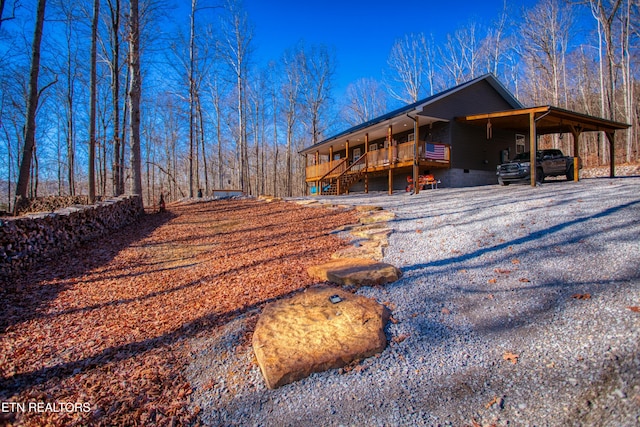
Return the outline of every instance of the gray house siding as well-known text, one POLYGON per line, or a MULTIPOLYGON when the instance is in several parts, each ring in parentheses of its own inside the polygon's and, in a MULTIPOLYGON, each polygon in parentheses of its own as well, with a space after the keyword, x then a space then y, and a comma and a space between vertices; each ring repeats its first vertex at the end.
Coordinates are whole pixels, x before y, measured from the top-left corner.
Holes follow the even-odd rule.
POLYGON ((455 117, 480 113, 484 113, 512 109, 513 107, 487 82, 483 80, 463 89, 462 89, 424 107, 422 114, 429 116, 451 119, 455 117))

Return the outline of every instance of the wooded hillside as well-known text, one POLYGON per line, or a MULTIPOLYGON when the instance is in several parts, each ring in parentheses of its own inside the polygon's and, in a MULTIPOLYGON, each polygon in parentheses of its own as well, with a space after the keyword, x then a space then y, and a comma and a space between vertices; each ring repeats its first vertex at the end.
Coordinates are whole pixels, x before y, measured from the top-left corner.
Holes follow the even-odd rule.
MULTIPOLYGON (((25 196, 89 194, 89 198, 142 192, 146 205, 156 204, 162 192, 167 201, 220 189, 241 189, 249 194, 298 195, 304 191, 304 158, 296 152, 334 132, 491 71, 526 105, 553 105, 634 125, 617 136, 616 162, 629 163, 638 160, 640 2, 636 0, 596 0, 582 1, 542 0, 522 10, 508 6, 491 22, 464 22, 450 35, 431 35, 425 19, 425 32, 408 34, 394 42, 386 64, 371 64, 372 68, 384 68, 380 81, 366 76, 350 83, 342 94, 334 91, 338 71, 333 47, 297 43, 264 65, 259 64, 252 20, 239 0, 192 0, 185 21, 176 21, 176 9, 161 0, 126 0, 34 1, 2 0, 0 11, 0 210, 12 210, 16 192, 25 196)), ((595 135, 584 138, 586 167, 607 164, 610 159, 605 137, 595 135)), ((561 148, 571 139, 558 137, 545 143, 561 148)))

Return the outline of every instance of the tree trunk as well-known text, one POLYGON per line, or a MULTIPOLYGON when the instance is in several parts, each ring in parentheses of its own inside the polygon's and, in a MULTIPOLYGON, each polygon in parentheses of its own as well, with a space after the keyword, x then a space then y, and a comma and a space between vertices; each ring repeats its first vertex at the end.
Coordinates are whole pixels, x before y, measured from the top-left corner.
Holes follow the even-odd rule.
POLYGON ((89 203, 95 202, 96 193, 95 170, 96 144, 96 117, 97 95, 97 32, 100 4, 100 0, 94 0, 93 11, 93 16, 91 34, 91 49, 90 94, 90 107, 89 130, 89 162, 88 169, 89 191, 89 203))
POLYGON ((140 204, 143 204, 142 197, 141 149, 140 130, 140 110, 141 92, 140 51, 139 14, 138 0, 131 0, 130 31, 130 49, 129 64, 131 77, 130 82, 129 98, 130 104, 129 108, 130 120, 130 150, 131 176, 132 180, 131 189, 131 194, 140 196, 140 204))
POLYGON ((32 49, 32 54, 29 84, 29 96, 27 106, 27 112, 25 128, 25 138, 22 158, 16 191, 16 202, 14 206, 15 213, 17 214, 19 208, 18 203, 18 198, 26 199, 33 152, 35 144, 36 116, 39 97, 38 80, 40 65, 40 52, 45 14, 46 0, 38 0, 36 20, 32 49))
POLYGON ((203 169, 205 184, 205 194, 209 194, 210 190, 209 183, 209 177, 208 164, 206 152, 205 141, 205 136, 204 121, 201 103, 199 95, 196 99, 196 110, 199 126, 199 131, 203 163, 203 169))
POLYGON ((197 4, 197 0, 192 0, 191 5, 190 28, 189 62, 189 140, 189 197, 194 197, 194 174, 198 173, 197 169, 194 173, 194 152, 196 143, 195 138, 195 75, 195 42, 195 11, 197 4))
POLYGON ((111 69, 112 116, 113 118, 113 151, 112 174, 112 190, 114 195, 119 197, 124 191, 124 183, 121 182, 122 176, 123 160, 121 156, 120 119, 120 63, 119 59, 120 53, 120 39, 119 35, 120 25, 120 0, 108 0, 110 13, 111 24, 110 28, 112 41, 112 56, 110 65, 111 69))

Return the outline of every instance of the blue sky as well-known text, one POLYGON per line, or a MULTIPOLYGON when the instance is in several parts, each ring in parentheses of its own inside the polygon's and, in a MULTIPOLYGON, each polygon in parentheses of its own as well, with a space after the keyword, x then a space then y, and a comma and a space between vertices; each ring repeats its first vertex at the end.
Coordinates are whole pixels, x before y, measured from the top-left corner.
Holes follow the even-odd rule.
MULTIPOLYGON (((393 0, 382 1, 374 0, 325 0, 321 1, 279 0, 244 0, 244 6, 255 29, 254 37, 256 59, 259 63, 280 57, 284 51, 302 40, 307 46, 323 44, 334 49, 337 61, 335 92, 343 92, 349 83, 361 77, 380 78, 391 48, 395 40, 409 33, 423 32, 427 35, 433 34, 436 42, 446 39, 446 35, 472 21, 488 25, 498 19, 504 7, 503 0, 449 0, 413 2, 393 0)), ((514 13, 519 13, 522 7, 535 4, 534 0, 508 0, 507 9, 514 13)))

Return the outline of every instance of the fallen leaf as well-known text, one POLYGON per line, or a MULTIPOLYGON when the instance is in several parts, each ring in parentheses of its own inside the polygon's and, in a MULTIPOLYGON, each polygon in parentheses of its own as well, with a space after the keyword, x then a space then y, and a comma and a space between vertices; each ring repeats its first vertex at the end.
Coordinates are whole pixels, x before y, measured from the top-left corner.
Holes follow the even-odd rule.
POLYGON ((640 312, 640 307, 638 306, 628 306, 627 308, 632 311, 635 312, 640 312))
POLYGON ((495 271, 494 272, 501 274, 510 274, 511 272, 510 270, 506 269, 501 269, 497 268, 493 270, 495 271))
POLYGON ((409 334, 402 334, 392 338, 392 341, 395 343, 400 343, 407 339, 409 336, 409 334))
POLYGON ((518 259, 514 259, 510 262, 515 265, 520 264, 520 260, 518 259))
POLYGON ((423 231, 421 229, 417 229, 416 232, 416 233, 421 234, 423 231))
POLYGON ((446 315, 450 314, 450 310, 446 308, 442 308, 441 311, 441 313, 446 315))
POLYGON ((572 298, 582 300, 586 300, 591 299, 591 294, 587 293, 583 294, 576 294, 572 295, 572 298))
POLYGON ((488 282, 488 283, 493 284, 497 283, 497 279, 495 278, 491 278, 493 279, 489 279, 488 282))
POLYGON ((486 404, 485 403, 485 408, 488 409, 495 404, 498 403, 499 400, 497 396, 495 396, 491 401, 486 404))
POLYGON ((384 307, 385 306, 392 311, 396 309, 396 304, 392 302, 388 301, 387 302, 383 302, 384 307))
POLYGON ((517 362, 519 357, 520 356, 511 352, 508 351, 503 354, 503 358, 505 361, 509 361, 516 365, 517 362))
POLYGON ((493 300, 495 298, 493 294, 489 294, 488 293, 487 298, 493 300))
POLYGON ((527 278, 523 278, 525 277, 521 278, 520 277, 519 281, 524 283, 528 283, 531 281, 527 278))

